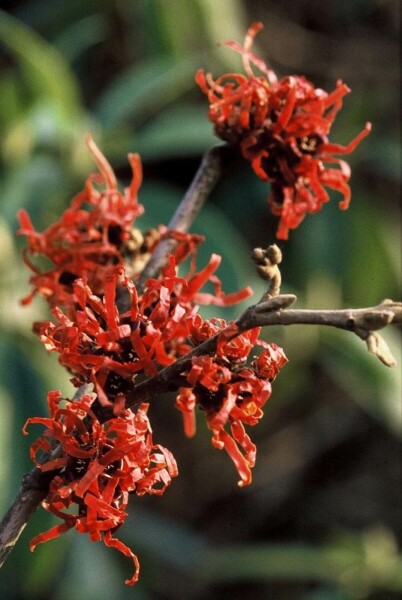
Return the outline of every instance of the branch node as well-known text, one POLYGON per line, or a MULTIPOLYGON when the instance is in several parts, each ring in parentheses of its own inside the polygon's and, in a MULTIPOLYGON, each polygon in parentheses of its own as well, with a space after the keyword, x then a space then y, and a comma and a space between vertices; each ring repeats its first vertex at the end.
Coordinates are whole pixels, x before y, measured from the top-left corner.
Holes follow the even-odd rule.
POLYGON ((255 313, 261 313, 272 312, 287 308, 296 302, 297 298, 294 294, 281 294, 272 298, 262 299, 255 305, 254 310, 255 313))
POLYGON ((372 330, 380 329, 392 322, 394 315, 393 311, 381 310, 374 310, 372 311, 366 311, 363 316, 364 322, 368 324, 372 330))
POLYGON ((392 299, 386 298, 381 302, 379 306, 383 306, 388 307, 386 306, 395 307, 401 307, 402 305, 402 303, 393 301, 392 299))

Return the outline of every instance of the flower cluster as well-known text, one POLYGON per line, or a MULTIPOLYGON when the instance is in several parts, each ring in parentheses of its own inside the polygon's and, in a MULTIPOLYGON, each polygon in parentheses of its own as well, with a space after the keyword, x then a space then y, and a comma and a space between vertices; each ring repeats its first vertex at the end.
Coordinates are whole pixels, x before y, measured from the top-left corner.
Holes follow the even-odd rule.
POLYGON ((183 367, 169 384, 178 391, 177 405, 185 415, 185 433, 193 436, 195 405, 204 411, 214 447, 225 448, 237 467, 243 486, 251 482, 250 468, 254 465, 256 450, 244 429, 244 425, 255 425, 262 416, 261 408, 270 395, 272 379, 287 360, 280 349, 258 340, 259 328, 240 333, 235 325, 216 320, 206 321, 198 314, 199 303, 227 306, 248 298, 253 293, 249 287, 225 295, 216 272, 222 258, 214 253, 203 269, 197 270, 196 255, 201 236, 158 228, 143 236, 132 224, 144 210, 136 198, 142 176, 138 155, 129 155, 134 180, 123 194, 119 191, 113 170, 89 136, 88 147, 98 163, 100 174, 90 176, 83 192, 75 197, 59 221, 42 233, 36 232, 27 213, 20 210, 20 233, 26 235, 29 245, 24 258, 34 273, 30 280, 34 287, 25 304, 37 293, 48 301, 54 320, 34 324, 34 329, 47 350, 58 354, 60 363, 71 373, 76 387, 91 383, 94 392, 62 407, 60 392, 50 392, 48 398, 50 416, 30 418, 27 423, 39 423, 46 427, 44 434, 32 445, 31 456, 41 471, 54 472, 44 507, 62 519, 62 523, 32 540, 30 549, 72 528, 121 551, 133 559, 137 572, 125 583, 132 584, 138 579, 138 560, 131 550, 114 537, 115 530, 124 522, 129 494, 162 494, 178 470, 170 451, 153 444, 146 404, 142 404, 135 413, 129 410, 135 403, 135 385, 157 376, 160 370, 183 359, 183 367), (176 247, 157 277, 146 281, 144 288, 135 285, 148 257, 164 235, 175 239, 176 247), (41 271, 28 259, 28 253, 46 258, 53 264, 49 270, 41 271), (211 356, 201 354, 201 343, 218 334, 216 350, 211 356), (263 352, 246 367, 246 361, 256 343, 264 346, 263 352), (187 273, 179 274, 179 265, 191 256, 187 273), (199 355, 186 360, 186 354, 199 348, 199 355), (57 456, 50 456, 55 444, 60 448, 57 456))
POLYGON ((371 130, 370 123, 346 146, 332 143, 327 139, 336 115, 342 106, 343 97, 351 91, 342 81, 338 81, 336 89, 331 94, 317 88, 304 77, 295 75, 278 80, 274 72, 268 68, 264 61, 251 52, 254 36, 262 28, 262 23, 255 23, 248 30, 243 47, 235 42, 226 42, 227 46, 241 54, 246 75, 229 73, 221 76, 215 80, 201 69, 196 76, 196 80, 201 89, 207 96, 210 104, 209 117, 214 124, 216 134, 225 141, 238 145, 244 158, 248 160, 258 177, 271 183, 271 193, 268 199, 272 212, 280 218, 277 234, 279 239, 287 239, 290 229, 296 228, 307 214, 318 212, 329 199, 326 187, 336 190, 344 196, 338 206, 345 211, 348 207, 351 195, 348 183, 351 173, 349 164, 333 155, 349 154, 371 130), (250 65, 255 65, 263 75, 256 76, 250 65))
POLYGON ((67 401, 64 409, 60 405, 62 399, 58 391, 48 393, 49 418, 31 417, 24 426, 24 434, 29 424, 40 424, 46 427, 44 433, 31 447, 31 457, 42 472, 59 470, 58 474, 52 479, 44 508, 64 521, 49 530, 34 537, 29 545, 32 552, 38 544, 55 538, 72 528, 81 533, 87 533, 92 541, 103 541, 107 546, 115 548, 133 560, 136 573, 125 582, 130 586, 138 580, 139 564, 136 555, 114 535, 127 516, 126 510, 130 492, 138 495, 151 494, 161 495, 174 477, 178 474, 175 460, 167 449, 153 443, 151 427, 147 415, 147 404, 141 404, 136 413, 130 411, 101 424, 91 409, 96 395, 85 395, 78 401, 67 401), (60 457, 52 458, 50 454, 55 442, 60 444, 60 457), (43 454, 40 462, 37 457, 38 453, 43 454))
POLYGON ((205 268, 184 278, 179 276, 173 255, 163 270, 160 279, 149 280, 144 293, 138 298, 136 287, 121 268, 106 279, 104 296, 100 299, 81 278, 72 285, 77 304, 74 319, 70 318, 56 306, 52 311, 59 323, 45 322, 40 329, 40 338, 47 350, 59 353, 59 360, 74 376, 74 383, 78 386, 90 382, 94 384, 100 403, 105 406, 113 404, 115 413, 126 406, 126 398, 138 373, 151 377, 157 374, 159 368, 170 364, 191 349, 187 340, 191 320, 198 308, 195 302, 229 305, 249 297, 251 293, 250 287, 228 295, 222 293, 219 280, 213 275, 220 262, 219 255, 213 255, 205 268), (116 292, 123 287, 130 295, 131 305, 129 311, 120 314, 116 305, 116 292), (216 283, 215 295, 198 292, 211 277, 216 283))
POLYGON ((90 151, 98 165, 100 172, 89 176, 83 190, 72 199, 70 206, 63 214, 59 220, 50 226, 43 232, 36 231, 27 212, 22 209, 18 214, 20 225, 18 233, 27 237, 28 245, 23 254, 24 261, 33 273, 30 282, 34 286, 32 292, 23 300, 23 304, 28 304, 37 293, 47 300, 51 307, 62 305, 69 310, 74 308, 75 299, 72 293, 72 285, 77 278, 85 277, 95 293, 103 293, 104 282, 108 275, 124 262, 125 258, 129 259, 132 275, 141 270, 145 258, 149 256, 161 236, 163 227, 142 234, 140 230, 133 227, 136 218, 143 213, 143 207, 138 201, 137 195, 142 179, 142 169, 139 154, 129 154, 128 158, 133 172, 132 183, 125 189, 123 194, 119 191, 115 175, 110 165, 102 154, 89 134, 86 139, 90 151), (51 263, 51 268, 43 271, 31 261, 30 256, 41 256, 51 263))
POLYGON ((251 483, 251 469, 255 464, 256 448, 245 431, 244 425, 255 426, 263 416, 262 408, 271 395, 271 383, 281 368, 288 362, 283 350, 274 344, 270 344, 258 339, 260 328, 256 328, 240 333, 234 322, 228 325, 222 320, 203 321, 199 315, 193 320, 191 336, 196 344, 202 342, 206 336, 218 335, 217 347, 215 355, 198 355, 193 357, 190 369, 186 373, 186 385, 180 388, 176 401, 177 408, 183 413, 184 429, 187 436, 192 437, 195 433, 195 406, 204 410, 208 427, 212 432, 212 445, 219 449, 225 449, 235 465, 240 476, 238 485, 242 487, 251 483), (246 361, 256 343, 264 347, 260 355, 246 367, 246 361), (224 428, 229 425, 230 433, 224 428))

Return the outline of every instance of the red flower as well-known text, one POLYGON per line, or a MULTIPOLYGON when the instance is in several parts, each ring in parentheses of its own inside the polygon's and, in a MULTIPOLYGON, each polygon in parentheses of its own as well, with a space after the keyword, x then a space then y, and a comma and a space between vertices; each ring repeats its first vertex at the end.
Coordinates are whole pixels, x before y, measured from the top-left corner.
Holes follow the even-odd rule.
MULTIPOLYGON (((222 292, 220 280, 214 274, 221 261, 221 257, 213 253, 208 264, 197 273, 195 261, 198 246, 205 239, 200 235, 168 230, 162 226, 144 233, 132 226, 136 218, 143 213, 143 207, 138 203, 137 194, 142 178, 141 162, 138 154, 128 154, 133 173, 133 181, 123 194, 118 190, 116 178, 111 167, 90 136, 87 135, 87 144, 99 167, 100 173, 91 175, 86 182, 85 189, 72 200, 70 208, 65 211, 60 220, 41 233, 35 230, 26 211, 20 210, 18 216, 21 227, 17 233, 27 236, 29 246, 24 252, 24 261, 34 273, 30 280, 34 287, 32 293, 22 302, 28 304, 37 292, 46 298, 59 317, 62 308, 71 321, 75 321, 75 313, 80 302, 76 295, 78 287, 74 284, 80 279, 84 279, 93 294, 100 298, 105 292, 105 283, 124 264, 127 276, 133 278, 140 273, 159 240, 167 237, 175 239, 177 244, 173 257, 164 270, 165 282, 170 281, 171 286, 165 294, 172 292, 173 287, 177 288, 179 280, 176 276, 175 267, 191 255, 190 270, 180 288, 180 303, 192 303, 211 304, 226 306, 236 303, 250 296, 252 292, 250 287, 228 295, 222 292), (41 255, 54 264, 50 270, 42 271, 33 264, 28 255, 41 255), (209 280, 215 287, 214 294, 199 291, 209 280), (100 192, 94 184, 105 184, 105 189, 100 192)), ((149 280, 142 304, 154 302, 161 288, 160 280, 149 280)), ((159 312, 159 322, 165 314, 169 303, 159 302, 155 310, 159 312)), ((158 320, 154 311, 154 323, 158 320)))
POLYGON ((272 381, 274 380, 279 371, 288 361, 282 349, 275 344, 264 344, 264 349, 258 358, 253 363, 258 377, 272 381))
POLYGON ((216 352, 214 356, 200 355, 192 358, 192 365, 185 375, 189 386, 180 388, 176 401, 176 407, 183 413, 184 431, 189 438, 196 434, 195 409, 197 405, 204 411, 208 427, 212 432, 212 444, 219 449, 225 449, 235 465, 240 476, 239 486, 251 484, 251 468, 255 465, 256 448, 245 431, 244 425, 255 426, 263 416, 262 407, 271 395, 271 382, 287 360, 282 349, 274 344, 270 345, 258 339, 260 328, 256 328, 237 335, 237 326, 232 323, 228 327, 224 321, 215 322, 205 321, 198 315, 192 319, 191 338, 199 343, 203 342, 208 331, 213 335, 220 331, 216 352), (263 345, 264 351, 248 367, 243 365, 256 343, 263 345), (230 433, 226 430, 229 425, 230 433))
POLYGON ((62 469, 51 481, 47 497, 43 503, 44 508, 59 517, 64 522, 34 537, 29 545, 32 552, 38 544, 55 538, 73 527, 81 533, 88 533, 92 542, 103 540, 107 546, 115 548, 133 560, 136 573, 125 582, 130 586, 138 580, 139 564, 136 555, 124 544, 114 537, 115 532, 123 523, 127 515, 125 511, 130 493, 162 495, 174 476, 178 474, 176 463, 172 455, 167 449, 153 443, 151 427, 147 415, 148 404, 141 404, 136 413, 128 411, 102 424, 91 410, 96 395, 84 395, 81 400, 73 402, 67 400, 64 409, 60 405, 62 399, 58 391, 48 393, 49 418, 36 417, 28 419, 23 430, 27 435, 26 426, 38 422, 46 427, 44 433, 31 447, 31 457, 42 472, 62 469), (61 450, 61 457, 54 459, 44 458, 43 453, 50 453, 55 442, 59 442, 61 450), (42 463, 36 456, 41 453, 42 463), (70 509, 75 506, 75 512, 70 509))
POLYGON ((123 263, 124 254, 137 248, 137 254, 149 252, 161 236, 154 233, 145 237, 137 230, 131 231, 136 218, 143 213, 143 207, 138 201, 137 195, 142 179, 141 161, 138 154, 129 154, 128 158, 132 168, 133 176, 131 184, 125 189, 123 194, 118 190, 116 178, 111 167, 88 133, 86 140, 88 146, 98 165, 100 173, 89 175, 84 190, 73 198, 70 206, 58 221, 41 233, 35 230, 28 214, 25 210, 20 210, 18 214, 20 225, 18 233, 27 236, 29 246, 24 252, 24 261, 34 273, 30 280, 34 287, 32 293, 22 301, 26 304, 30 302, 37 292, 47 299, 51 306, 65 306, 69 309, 73 308, 75 300, 72 293, 72 284, 78 277, 86 277, 94 293, 102 293, 105 279, 110 272, 123 263), (29 255, 46 257, 53 265, 49 270, 42 271, 30 261, 29 255), (97 188, 101 184, 105 185, 103 191, 97 188))
POLYGON ((187 375, 187 380, 193 387, 198 383, 213 392, 217 392, 220 386, 231 380, 231 371, 226 367, 217 363, 211 356, 205 355, 195 356, 192 360, 192 366, 187 375))
POLYGON ((210 262, 199 272, 191 272, 186 278, 178 277, 175 259, 171 257, 159 280, 149 280, 142 296, 138 297, 135 286, 125 274, 121 267, 108 275, 104 284, 104 296, 99 298, 81 278, 73 282, 72 289, 76 304, 74 315, 69 317, 56 306, 52 311, 59 324, 47 322, 40 327, 40 338, 47 350, 59 353, 59 361, 73 373, 77 386, 90 381, 94 384, 100 402, 104 405, 117 401, 116 407, 124 404, 125 393, 132 387, 133 378, 140 373, 150 376, 156 375, 159 367, 168 365, 190 350, 188 341, 191 321, 198 309, 196 302, 211 303, 222 305, 231 304, 248 297, 251 293, 250 287, 226 296, 221 290, 220 281, 214 274, 220 262, 220 256, 212 255, 210 262), (116 303, 116 294, 124 288, 131 297, 131 310, 120 315, 116 303), (201 293, 200 290, 209 279, 215 284, 215 295, 201 293))
POLYGON ((215 134, 230 143, 239 144, 243 157, 249 160, 256 174, 262 179, 271 183, 271 193, 268 200, 273 214, 281 216, 276 237, 287 240, 289 230, 297 227, 307 214, 318 212, 329 199, 326 187, 339 191, 344 197, 338 206, 344 210, 348 208, 351 194, 348 182, 351 173, 348 163, 332 155, 351 153, 372 128, 369 122, 360 134, 346 146, 330 143, 328 135, 337 113, 342 106, 342 98, 351 90, 339 80, 335 90, 329 94, 317 88, 302 76, 290 76, 278 81, 275 74, 262 60, 251 53, 253 39, 262 26, 260 22, 249 27, 243 48, 235 42, 226 42, 228 46, 242 55, 246 75, 229 73, 214 80, 201 69, 195 79, 210 101, 209 118, 215 125, 215 134), (254 74, 251 65, 255 65, 262 73, 260 77, 254 74))

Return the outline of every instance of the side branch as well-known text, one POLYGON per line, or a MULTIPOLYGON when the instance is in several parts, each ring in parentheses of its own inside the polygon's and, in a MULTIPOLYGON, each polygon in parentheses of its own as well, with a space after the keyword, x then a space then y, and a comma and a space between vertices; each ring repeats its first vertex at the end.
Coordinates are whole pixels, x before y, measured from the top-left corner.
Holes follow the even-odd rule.
POLYGON ((377 331, 390 324, 402 324, 402 303, 387 299, 375 307, 354 309, 330 310, 272 310, 272 302, 279 301, 287 296, 278 296, 270 302, 262 302, 247 310, 239 319, 238 326, 243 330, 254 326, 285 325, 303 324, 331 326, 353 332, 359 337, 366 342, 369 351, 376 356, 387 366, 395 366, 396 362, 385 342, 377 331))
POLYGON ((199 355, 211 355, 216 351, 218 340, 222 333, 227 332, 225 338, 228 342, 244 331, 257 327, 263 327, 273 325, 321 325, 334 327, 355 333, 359 337, 366 341, 369 351, 375 355, 387 366, 395 366, 396 362, 383 339, 378 335, 378 330, 391 323, 396 324, 402 324, 402 303, 385 300, 376 307, 353 309, 331 310, 287 310, 288 307, 296 301, 296 296, 289 294, 277 296, 247 308, 243 314, 235 321, 236 330, 230 325, 220 333, 212 337, 172 364, 162 369, 156 376, 148 378, 135 386, 128 397, 126 406, 131 407, 142 401, 149 401, 157 394, 174 390, 184 383, 182 375, 191 365, 192 358, 199 355))

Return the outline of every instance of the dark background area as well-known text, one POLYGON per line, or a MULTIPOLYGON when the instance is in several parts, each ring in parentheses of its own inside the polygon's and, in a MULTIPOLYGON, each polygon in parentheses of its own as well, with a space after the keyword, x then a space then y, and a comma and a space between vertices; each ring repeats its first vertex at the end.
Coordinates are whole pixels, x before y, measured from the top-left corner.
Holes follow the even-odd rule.
MULTIPOLYGON (((39 231, 56 219, 95 168, 82 140, 89 129, 126 186, 130 177, 126 153, 141 152, 145 179, 139 195, 147 213, 137 223, 145 228, 168 221, 197 169, 202 154, 216 142, 208 119, 206 100, 193 81, 199 66, 216 76, 228 71, 241 72, 241 59, 217 43, 231 38, 241 42, 250 23, 260 20, 265 24, 256 41, 256 50, 280 75, 301 74, 329 92, 340 77, 352 89, 334 126, 332 140, 346 144, 371 120, 374 131, 351 156, 353 201, 347 213, 338 211, 336 193, 320 213, 309 217, 282 243, 284 292, 297 293, 299 307, 328 308, 375 305, 386 297, 400 299, 401 242, 400 219, 400 3, 378 0, 325 1, 177 0, 63 1, 31 0, 3 3, 0 18, 0 453, 0 508, 3 513, 18 488, 21 475, 30 468, 28 449, 39 429, 24 439, 20 430, 27 417, 45 414, 46 391, 54 388, 70 396, 72 387, 53 355, 48 357, 31 332, 31 322, 47 316, 39 299, 25 309, 17 301, 28 292, 28 274, 20 258, 23 241, 15 238, 17 208, 26 207, 39 231)), ((142 569, 140 581, 133 589, 123 586, 132 566, 127 559, 72 532, 29 553, 28 540, 54 523, 42 509, 34 515, 0 574, 0 597, 10 600, 128 599, 145 600, 247 600, 397 600, 402 592, 401 525, 401 357, 399 332, 389 328, 384 335, 400 366, 389 370, 368 353, 363 342, 346 333, 309 327, 271 328, 263 336, 283 346, 290 361, 276 381, 262 422, 249 432, 259 449, 251 487, 237 489, 237 475, 227 456, 213 449, 201 415, 196 439, 186 440, 172 397, 160 397, 150 406, 155 440, 173 450, 181 473, 163 497, 134 498, 120 536, 138 554, 142 569)), ((237 163, 227 172, 192 229, 208 237, 199 257, 202 266, 212 251, 224 256, 219 274, 227 292, 252 284, 258 298, 264 288, 253 272, 251 248, 273 243, 277 222, 267 208, 268 185, 258 181, 247 164, 237 163)), ((233 319, 242 306, 219 310, 205 309, 204 315, 233 319)))

